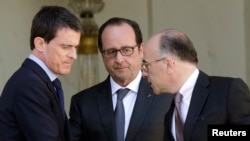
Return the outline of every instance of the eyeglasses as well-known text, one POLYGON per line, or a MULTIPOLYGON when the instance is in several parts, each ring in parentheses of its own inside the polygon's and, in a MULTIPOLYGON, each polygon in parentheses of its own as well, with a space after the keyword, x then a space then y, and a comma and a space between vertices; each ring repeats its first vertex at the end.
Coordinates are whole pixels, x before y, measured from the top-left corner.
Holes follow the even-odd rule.
POLYGON ((141 71, 148 72, 148 67, 150 64, 164 60, 166 57, 159 59, 149 62, 148 62, 145 60, 143 60, 141 69, 143 70, 141 71))
POLYGON ((112 58, 116 56, 118 51, 120 52, 122 56, 129 56, 133 54, 134 50, 135 47, 139 47, 136 45, 133 47, 128 47, 130 46, 123 47, 120 49, 112 49, 102 50, 102 52, 105 57, 112 58))

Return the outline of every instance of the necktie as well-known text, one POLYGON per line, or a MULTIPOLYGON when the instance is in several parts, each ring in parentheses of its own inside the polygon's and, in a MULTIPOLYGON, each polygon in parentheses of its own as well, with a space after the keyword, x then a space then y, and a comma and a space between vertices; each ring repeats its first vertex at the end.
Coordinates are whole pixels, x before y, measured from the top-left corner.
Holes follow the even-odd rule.
POLYGON ((124 131, 125 119, 125 115, 124 110, 123 101, 122 101, 124 97, 129 91, 130 90, 126 88, 124 89, 119 89, 117 92, 117 103, 115 111, 116 125, 117 137, 117 141, 124 141, 124 131))
POLYGON ((63 113, 64 113, 64 99, 63 92, 60 80, 57 78, 52 82, 54 86, 56 89, 59 101, 60 105, 60 107, 63 113))
POLYGON ((175 113, 175 121, 176 141, 183 141, 183 135, 184 127, 184 123, 181 117, 181 111, 180 104, 182 99, 182 95, 179 93, 177 93, 175 97, 175 108, 176 106, 175 110, 176 108, 175 113))

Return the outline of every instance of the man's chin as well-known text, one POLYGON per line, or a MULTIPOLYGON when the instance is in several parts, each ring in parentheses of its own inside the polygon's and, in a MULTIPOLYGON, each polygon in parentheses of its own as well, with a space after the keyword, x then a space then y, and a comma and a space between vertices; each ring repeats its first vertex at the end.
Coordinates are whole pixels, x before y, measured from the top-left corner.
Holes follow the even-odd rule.
POLYGON ((160 95, 161 93, 158 91, 154 90, 154 92, 156 95, 160 95))
POLYGON ((68 75, 70 72, 70 70, 63 70, 65 71, 61 71, 59 75, 68 75))
POLYGON ((151 84, 151 88, 152 88, 154 93, 157 95, 161 94, 159 93, 161 92, 157 89, 151 84))

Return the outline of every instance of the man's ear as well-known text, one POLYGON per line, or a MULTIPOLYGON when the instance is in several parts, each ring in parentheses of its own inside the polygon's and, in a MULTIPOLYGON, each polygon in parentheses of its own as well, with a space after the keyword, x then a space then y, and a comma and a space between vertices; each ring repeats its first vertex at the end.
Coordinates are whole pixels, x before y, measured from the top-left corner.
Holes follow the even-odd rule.
POLYGON ((34 40, 35 49, 37 49, 37 50, 42 52, 44 49, 46 43, 43 38, 39 37, 35 37, 34 40))
POLYGON ((138 44, 139 51, 141 55, 142 59, 144 55, 143 56, 144 44, 142 42, 139 46, 138 44))
POLYGON ((175 67, 175 63, 173 59, 168 57, 163 60, 166 65, 166 68, 168 72, 172 72, 173 71, 175 67))

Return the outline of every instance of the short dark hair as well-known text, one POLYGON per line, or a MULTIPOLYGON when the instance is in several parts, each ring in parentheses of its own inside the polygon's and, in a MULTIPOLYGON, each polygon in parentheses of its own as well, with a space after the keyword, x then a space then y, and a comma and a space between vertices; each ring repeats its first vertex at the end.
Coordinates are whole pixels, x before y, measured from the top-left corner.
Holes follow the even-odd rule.
POLYGON ((187 35, 182 32, 175 30, 166 30, 162 32, 160 39, 160 54, 167 54, 165 53, 173 54, 180 58, 182 60, 190 62, 196 64, 198 63, 198 60, 197 53, 194 47, 192 42, 187 35))
POLYGON ((143 41, 142 33, 140 28, 137 22, 134 21, 129 19, 117 17, 113 17, 113 18, 108 19, 104 24, 103 23, 99 29, 98 38, 98 47, 101 52, 102 50, 102 38, 101 40, 102 34, 103 32, 106 27, 110 25, 120 25, 124 23, 125 23, 131 26, 134 31, 136 39, 135 40, 137 45, 140 45, 143 41))
POLYGON ((57 31, 62 28, 70 28, 78 32, 82 32, 80 20, 72 13, 67 9, 63 7, 57 6, 42 6, 40 10, 34 17, 32 23, 30 39, 30 46, 32 51, 35 48, 34 43, 34 38, 37 37, 42 37, 48 43, 54 38, 55 38, 57 31))

